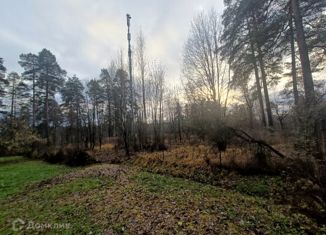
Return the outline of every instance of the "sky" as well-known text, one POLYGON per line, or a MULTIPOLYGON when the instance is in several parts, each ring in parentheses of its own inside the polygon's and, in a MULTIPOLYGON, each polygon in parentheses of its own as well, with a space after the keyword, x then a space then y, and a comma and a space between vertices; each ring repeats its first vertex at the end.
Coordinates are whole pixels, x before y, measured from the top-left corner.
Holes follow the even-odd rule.
POLYGON ((192 18, 201 11, 208 10, 213 7, 219 12, 223 12, 223 0, 85 0, 2 0, 0 12, 0 57, 4 58, 4 63, 9 73, 12 71, 23 72, 17 62, 21 53, 37 53, 45 47, 55 54, 61 67, 67 71, 69 76, 75 75, 84 80, 98 77, 101 68, 107 68, 111 60, 115 60, 120 50, 123 50, 126 60, 127 56, 127 37, 126 12, 132 16, 131 23, 132 45, 135 45, 135 37, 141 29, 145 37, 147 57, 162 63, 166 69, 166 78, 168 82, 178 84, 181 76, 182 56, 183 47, 187 38, 192 18))

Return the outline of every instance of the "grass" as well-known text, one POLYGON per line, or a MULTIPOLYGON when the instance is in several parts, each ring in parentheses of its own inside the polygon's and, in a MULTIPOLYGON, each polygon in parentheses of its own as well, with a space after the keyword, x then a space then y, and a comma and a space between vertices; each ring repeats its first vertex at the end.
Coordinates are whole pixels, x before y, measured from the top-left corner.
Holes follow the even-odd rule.
POLYGON ((0 157, 0 200, 10 196, 10 195, 19 193, 28 185, 45 180, 64 173, 70 171, 71 169, 65 166, 61 165, 51 165, 41 161, 31 161, 22 157, 17 156, 13 157, 0 157))
MULTIPOLYGON (((207 184, 200 183, 189 180, 145 172, 135 168, 107 164, 91 166, 67 173, 68 168, 61 169, 61 175, 51 179, 55 174, 50 174, 35 178, 28 176, 31 172, 63 167, 39 162, 21 161, 5 166, 20 172, 21 177, 25 173, 25 182, 16 184, 17 189, 20 193, 13 193, 13 197, 8 196, 0 201, 0 234, 142 234, 146 233, 155 234, 305 234, 309 232, 313 234, 321 234, 325 231, 304 215, 298 214, 291 214, 289 205, 276 205, 270 200, 255 195, 249 196, 245 189, 249 187, 252 181, 243 181, 239 191, 229 190, 207 184), (18 232, 12 231, 12 222, 18 218, 22 219, 26 223, 34 223, 40 226, 29 228, 24 226, 18 232), (25 168, 34 170, 28 173, 24 171, 25 168), (41 178, 48 180, 37 183, 41 178), (49 224, 53 227, 42 226, 49 224), (59 227, 66 224, 68 227, 59 227)), ((5 175, 1 173, 3 180, 12 182, 11 176, 7 171, 5 175)), ((263 179, 259 184, 265 184, 263 179)), ((256 191, 252 187, 249 191, 256 191)))
POLYGON ((20 156, 10 156, 6 157, 0 157, 0 164, 13 163, 24 161, 28 160, 27 159, 20 156))

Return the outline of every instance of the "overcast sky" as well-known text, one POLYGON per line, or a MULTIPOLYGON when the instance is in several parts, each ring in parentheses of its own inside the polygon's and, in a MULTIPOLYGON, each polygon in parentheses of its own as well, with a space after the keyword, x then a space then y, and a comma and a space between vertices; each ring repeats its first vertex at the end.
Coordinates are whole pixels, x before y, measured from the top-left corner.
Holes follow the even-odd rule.
POLYGON ((179 81, 182 58, 182 50, 188 34, 192 18, 199 12, 213 7, 222 13, 223 7, 223 0, 101 0, 2 0, 0 12, 0 57, 4 58, 8 72, 15 71, 22 71, 17 63, 19 54, 28 52, 37 53, 43 48, 47 48, 55 54, 60 65, 71 75, 75 74, 82 79, 89 79, 98 76, 101 68, 108 66, 109 62, 117 57, 118 51, 122 49, 127 57, 126 24, 126 12, 132 15, 131 28, 132 38, 133 40, 141 28, 146 39, 148 56, 161 61, 167 69, 167 79, 171 82, 179 81))

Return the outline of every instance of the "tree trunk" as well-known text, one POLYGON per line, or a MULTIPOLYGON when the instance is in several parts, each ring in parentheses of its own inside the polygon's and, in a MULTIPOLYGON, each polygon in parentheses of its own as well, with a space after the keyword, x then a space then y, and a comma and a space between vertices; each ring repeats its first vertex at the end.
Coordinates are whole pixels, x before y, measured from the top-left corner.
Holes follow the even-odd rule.
POLYGON ((163 91, 161 90, 159 105, 159 144, 162 144, 163 140, 163 116, 162 118, 163 110, 163 106, 162 102, 163 96, 163 91))
POLYGON ((95 114, 95 105, 92 106, 94 106, 93 109, 92 124, 92 131, 91 146, 92 151, 95 147, 96 141, 96 130, 95 117, 96 119, 95 114))
POLYGON ((77 136, 77 144, 79 150, 80 147, 80 141, 81 143, 80 138, 81 140, 80 136, 80 132, 81 126, 79 115, 80 109, 79 105, 77 105, 77 115, 76 120, 77 118, 76 122, 77 120, 76 124, 77 128, 77 134, 76 132, 77 136))
POLYGON ((48 115, 49 109, 49 86, 47 81, 46 83, 46 89, 45 106, 45 133, 47 141, 47 145, 49 146, 50 145, 49 134, 49 113, 48 115))
POLYGON ((36 76, 34 71, 34 67, 33 69, 32 88, 32 126, 34 130, 35 128, 35 120, 36 106, 35 101, 36 103, 35 98, 35 86, 36 88, 35 81, 35 76, 36 76))
POLYGON ((279 122, 280 124, 281 130, 285 130, 284 129, 283 119, 281 118, 279 118, 279 122))
POLYGON ((292 64, 291 62, 292 70, 293 89, 294 101, 295 104, 297 107, 299 100, 297 80, 296 61, 295 48, 295 42, 293 24, 292 8, 290 5, 289 10, 289 21, 290 31, 291 49, 291 56, 292 64))
POLYGON ((16 84, 15 79, 17 78, 14 78, 12 85, 11 101, 11 120, 13 120, 14 116, 14 110, 15 96, 16 90, 15 92, 16 87, 15 89, 15 82, 16 84))
POLYGON ((147 122, 146 106, 145 88, 144 73, 145 72, 143 67, 141 68, 141 72, 142 88, 142 98, 143 106, 144 120, 143 120, 146 124, 147 122))
POLYGON ((248 105, 249 120, 249 124, 251 129, 255 128, 254 127, 253 116, 253 109, 252 111, 253 107, 251 106, 250 108, 248 105))
POLYGON ((271 108, 269 96, 267 84, 267 79, 263 57, 261 49, 259 45, 257 45, 258 49, 258 58, 260 66, 261 73, 262 77, 261 75, 263 85, 265 101, 266 108, 268 120, 268 123, 270 127, 273 127, 273 120, 271 108))
POLYGON ((253 42, 251 36, 250 37, 250 44, 252 56, 252 61, 254 68, 255 75, 256 81, 256 85, 257 89, 258 97, 260 108, 262 119, 262 121, 265 128, 266 126, 266 120, 265 116, 263 100, 262 95, 260 81, 257 64, 254 48, 253 42))
POLYGON ((111 103, 110 98, 108 101, 108 114, 109 122, 108 133, 109 137, 112 137, 113 135, 112 118, 111 103))
POLYGON ((307 45, 306 43, 303 25, 301 13, 300 11, 299 0, 291 0, 291 4, 296 28, 297 42, 299 50, 302 70, 303 74, 304 88, 305 93, 306 103, 309 106, 314 104, 315 102, 314 82, 313 81, 311 68, 307 45))

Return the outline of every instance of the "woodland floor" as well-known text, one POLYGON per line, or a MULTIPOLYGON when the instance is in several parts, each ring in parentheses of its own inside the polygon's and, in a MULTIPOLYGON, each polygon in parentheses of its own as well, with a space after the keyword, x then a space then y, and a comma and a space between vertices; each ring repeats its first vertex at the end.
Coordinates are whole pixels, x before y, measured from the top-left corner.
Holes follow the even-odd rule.
MULTIPOLYGON (((249 195, 245 188, 250 188, 252 181, 242 180, 240 186, 228 189, 190 180, 143 171, 140 167, 109 164, 100 164, 82 168, 70 168, 58 165, 51 165, 38 161, 28 161, 18 157, 12 158, 0 158, 0 234, 171 234, 305 234, 309 233, 322 234, 326 232, 326 228, 317 225, 314 221, 299 213, 292 213, 290 205, 276 203, 272 200, 259 194, 269 189, 267 185, 259 187, 256 194, 249 195), (21 226, 19 231, 13 231, 12 222, 18 217, 26 223, 21 226)), ((273 182, 277 182, 279 178, 273 178, 273 182)))

